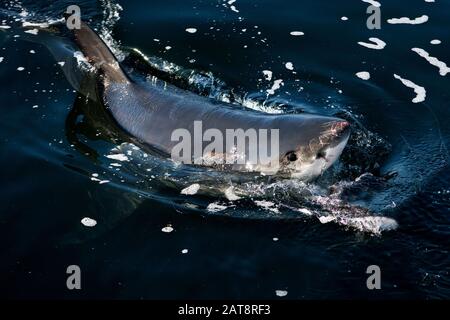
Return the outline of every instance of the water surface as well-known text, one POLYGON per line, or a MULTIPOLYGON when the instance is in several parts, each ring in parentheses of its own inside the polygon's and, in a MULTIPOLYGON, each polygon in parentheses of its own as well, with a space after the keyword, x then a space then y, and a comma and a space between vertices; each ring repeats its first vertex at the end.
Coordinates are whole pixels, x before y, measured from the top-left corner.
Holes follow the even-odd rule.
POLYGON ((249 1, 150 1, 38 1, 6 1, 0 4, 1 25, 12 27, 0 29, 0 82, 1 88, 0 155, 2 191, 0 197, 0 295, 12 298, 234 298, 277 298, 275 290, 288 290, 287 299, 370 298, 450 298, 449 257, 450 209, 450 175, 448 145, 450 137, 449 78, 411 48, 420 48, 443 63, 450 64, 448 16, 450 5, 444 1, 381 2, 382 23, 380 31, 366 28, 367 3, 360 1, 249 1), (129 144, 111 129, 100 104, 78 95, 47 47, 72 55, 76 49, 67 32, 56 23, 69 4, 79 4, 84 19, 99 32, 130 74, 150 84, 163 86, 165 81, 209 97, 266 112, 308 112, 346 117, 354 126, 351 139, 339 163, 314 183, 243 176, 197 168, 181 167, 129 144), (66 290, 66 268, 75 263, 82 269, 82 291, 66 290), (379 264, 382 272, 382 290, 371 291, 366 288, 366 267, 379 264), (53 23, 54 32, 38 31, 37 35, 24 32, 23 22, 53 23), (425 89, 425 101, 413 103, 416 93, 393 76, 395 74, 425 89), (429 16, 424 24, 389 24, 387 18, 414 17, 429 16), (376 36, 387 44, 379 51, 358 44, 376 36), (197 182, 202 188, 198 195, 181 195, 180 190, 197 182), (85 216, 97 220, 97 225, 89 229, 80 222, 85 216), (278 79, 284 84, 271 95, 266 94, 278 79), (356 72, 370 72, 370 80, 358 78, 356 72), (229 189, 242 199, 230 201, 229 189), (129 161, 113 159, 117 154, 126 156, 129 161), (196 33, 186 32, 186 28, 196 28, 196 33), (161 231, 171 225, 173 232, 161 231), (290 35, 294 31, 304 33, 299 36, 290 35), (436 38, 441 44, 429 43, 436 38), (273 78, 266 79, 269 70, 273 78))

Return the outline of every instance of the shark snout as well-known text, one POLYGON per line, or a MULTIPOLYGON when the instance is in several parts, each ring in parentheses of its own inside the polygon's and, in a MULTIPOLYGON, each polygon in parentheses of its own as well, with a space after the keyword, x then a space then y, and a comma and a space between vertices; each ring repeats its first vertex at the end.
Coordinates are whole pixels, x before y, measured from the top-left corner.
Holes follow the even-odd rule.
POLYGON ((342 132, 348 131, 350 128, 350 123, 344 120, 340 120, 342 121, 337 121, 335 125, 337 130, 341 131, 342 132))
POLYGON ((329 129, 326 135, 330 140, 328 144, 322 149, 324 161, 325 159, 327 163, 326 168, 332 165, 340 156, 344 149, 347 144, 350 135, 351 129, 350 123, 344 120, 338 120, 334 121, 330 124, 329 129))
POLYGON ((340 140, 344 138, 350 134, 350 124, 348 121, 342 120, 338 119, 340 120, 333 121, 329 126, 328 133, 333 136, 338 140, 340 140))
POLYGON ((324 148, 328 148, 336 146, 337 144, 341 144, 345 140, 345 144, 350 134, 350 130, 351 126, 349 122, 345 120, 335 118, 331 121, 326 122, 322 126, 322 131, 320 137, 320 141, 324 148))

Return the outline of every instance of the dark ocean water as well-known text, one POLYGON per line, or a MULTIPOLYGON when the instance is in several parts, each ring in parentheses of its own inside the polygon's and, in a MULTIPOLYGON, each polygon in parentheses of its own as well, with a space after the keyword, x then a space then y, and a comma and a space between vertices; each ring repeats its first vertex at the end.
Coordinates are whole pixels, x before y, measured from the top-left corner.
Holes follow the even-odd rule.
POLYGON ((123 298, 127 299, 196 298, 266 299, 277 298, 276 289, 289 292, 283 299, 426 299, 450 297, 450 169, 449 164, 450 118, 450 82, 445 63, 450 66, 449 1, 381 1, 381 30, 369 30, 366 26, 368 4, 362 1, 225 1, 162 1, 113 0, 43 1, 1 1, 0 24, 11 28, 0 28, 0 165, 1 169, 0 216, 0 296, 10 298, 123 298), (353 125, 352 137, 338 165, 316 181, 307 185, 298 181, 247 181, 232 174, 174 167, 165 160, 135 149, 112 133, 102 115, 102 106, 76 94, 48 47, 59 53, 64 47, 71 59, 76 48, 67 32, 55 23, 51 32, 39 29, 37 35, 24 32, 23 22, 52 22, 59 19, 69 4, 79 4, 82 18, 98 31, 131 74, 151 82, 151 74, 200 94, 269 112, 309 112, 346 117, 353 125), (82 270, 82 289, 71 291, 66 288, 66 267, 75 264, 82 270), (382 290, 366 289, 366 267, 377 264, 381 270, 382 290), (415 92, 393 77, 394 73, 426 89, 425 101, 412 104, 415 92), (181 195, 179 190, 194 183, 209 187, 209 194, 181 195), (386 19, 405 17, 415 18, 426 15, 429 20, 421 24, 390 24, 386 19), (374 36, 386 42, 386 48, 377 51, 358 44, 374 36), (410 49, 418 47, 436 59, 441 70, 410 49), (231 202, 221 191, 231 186, 242 199, 231 202), (271 88, 275 80, 283 80, 283 86, 267 98, 266 90, 271 88), (105 156, 123 152, 131 161, 120 162, 105 156), (92 229, 79 223, 86 216, 98 221, 92 229), (355 74, 362 71, 370 72, 370 80, 361 80, 355 74), (212 203, 226 209, 215 213, 206 209, 212 203), (274 78, 265 81, 263 71, 270 70, 274 78), (168 224, 174 229, 169 233, 161 232, 168 224), (292 36, 291 31, 302 31, 303 36, 292 36), (195 27, 195 34, 184 31, 195 27), (293 71, 285 67, 292 62, 293 71))

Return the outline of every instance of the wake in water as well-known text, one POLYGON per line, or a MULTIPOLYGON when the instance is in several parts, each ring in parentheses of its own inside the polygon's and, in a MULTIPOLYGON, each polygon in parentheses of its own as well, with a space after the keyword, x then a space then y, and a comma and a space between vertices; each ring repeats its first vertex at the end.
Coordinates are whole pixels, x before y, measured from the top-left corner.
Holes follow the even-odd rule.
MULTIPOLYGON (((94 173, 84 170, 93 182, 127 189, 149 198, 163 199, 179 207, 208 213, 256 219, 297 219, 309 216, 317 219, 322 223, 337 223, 350 229, 377 234, 397 227, 396 220, 382 215, 391 209, 390 203, 383 202, 383 206, 372 206, 372 193, 384 192, 388 189, 393 173, 381 176, 380 169, 392 148, 384 139, 364 127, 353 114, 341 107, 334 114, 350 121, 352 125, 352 135, 339 163, 312 184, 299 181, 252 174, 239 174, 177 164, 156 154, 143 150, 130 142, 111 128, 110 120, 92 92, 88 91, 89 100, 79 96, 68 118, 66 130, 69 143, 94 161, 97 167, 94 173), (101 138, 108 143, 99 148, 93 142, 101 138), (88 142, 80 142, 80 135, 88 138, 88 142), (91 131, 96 132, 93 137, 91 131)), ((97 26, 103 39, 132 75, 155 86, 165 87, 166 82, 214 99, 235 104, 237 108, 250 108, 273 113, 302 111, 279 98, 269 97, 266 91, 242 92, 229 87, 211 73, 183 68, 160 58, 147 55, 136 48, 124 48, 112 37, 112 29, 120 17, 120 6, 111 1, 102 0, 103 18, 97 26)), ((87 62, 65 38, 64 28, 60 28, 58 14, 50 18, 47 13, 34 12, 29 8, 25 9, 20 2, 12 2, 8 9, 1 12, 6 17, 3 26, 12 26, 11 30, 3 28, 6 32, 24 30, 38 30, 32 34, 24 35, 24 39, 36 42, 44 41, 65 68, 77 90, 81 91, 90 85, 79 78, 73 79, 73 69, 67 69, 72 64, 81 71, 86 72, 87 62)), ((92 18, 99 14, 93 9, 92 18)))

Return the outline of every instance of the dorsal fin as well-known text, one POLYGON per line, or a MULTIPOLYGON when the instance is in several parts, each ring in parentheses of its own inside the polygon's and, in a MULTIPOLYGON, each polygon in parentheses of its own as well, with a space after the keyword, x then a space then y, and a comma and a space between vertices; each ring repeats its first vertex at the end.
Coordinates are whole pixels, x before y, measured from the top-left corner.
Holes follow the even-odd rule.
POLYGON ((94 67, 101 72, 105 78, 112 82, 125 83, 131 82, 130 80, 120 66, 119 62, 111 51, 101 38, 85 23, 81 21, 81 28, 74 30, 75 39, 83 54, 94 67))

